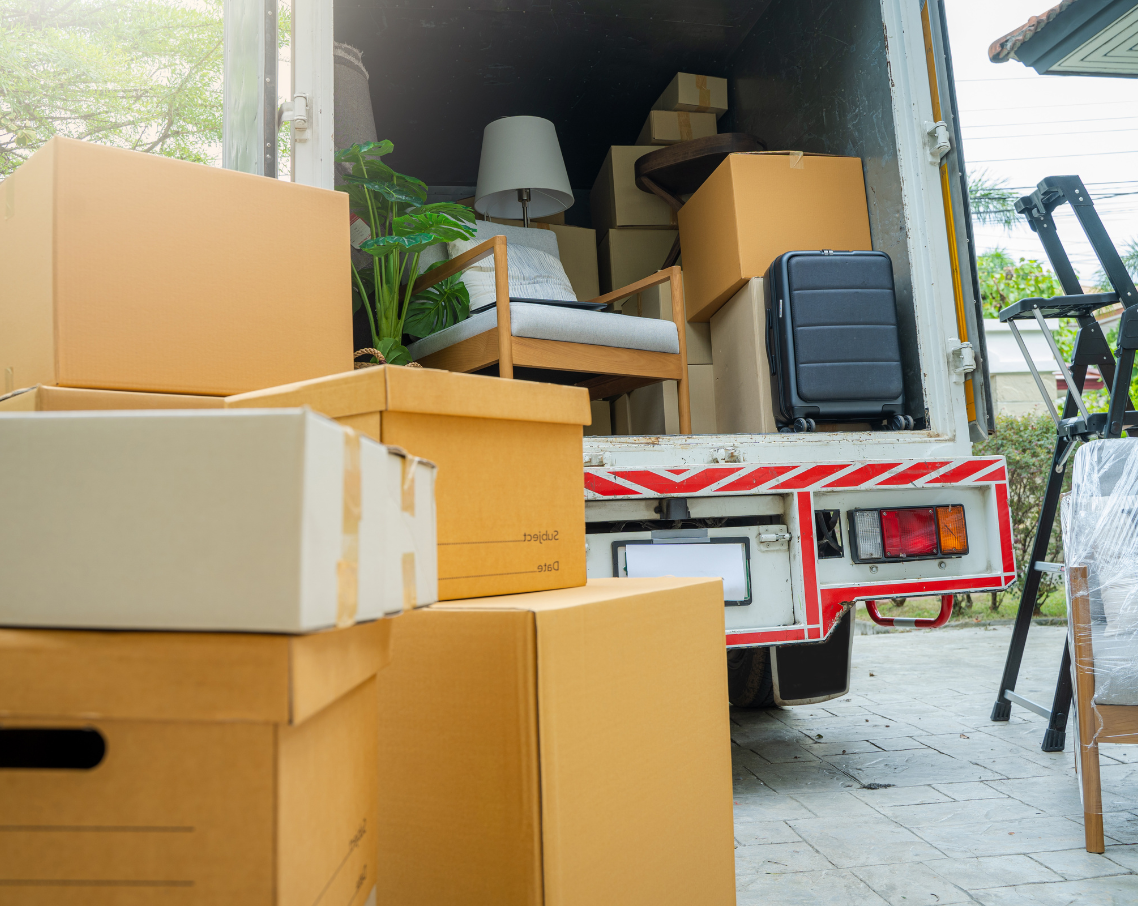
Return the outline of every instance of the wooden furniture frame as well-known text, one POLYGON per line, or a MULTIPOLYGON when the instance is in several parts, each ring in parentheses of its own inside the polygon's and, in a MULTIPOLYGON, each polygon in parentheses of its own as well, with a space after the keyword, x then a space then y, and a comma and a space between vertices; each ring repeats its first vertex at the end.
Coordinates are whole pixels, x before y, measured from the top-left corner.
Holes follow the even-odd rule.
POLYGON ((413 291, 419 292, 489 257, 494 257, 497 327, 426 356, 418 361, 425 367, 462 372, 475 372, 497 364, 500 378, 513 379, 516 366, 587 374, 577 385, 588 388, 592 400, 612 398, 641 387, 667 380, 677 381, 680 434, 691 434, 691 419, 686 346, 686 313, 680 267, 674 266, 615 291, 590 300, 597 304, 612 304, 656 285, 670 283, 672 303, 672 319, 677 326, 679 349, 678 354, 512 336, 511 328, 506 245, 505 236, 495 236, 418 278, 413 291))
POLYGON ((1099 753, 1100 744, 1138 744, 1138 706, 1094 704, 1095 686, 1094 656, 1092 647, 1090 602, 1087 566, 1077 565, 1067 569, 1073 624, 1073 648, 1079 744, 1078 766, 1082 788, 1086 851, 1103 854, 1105 848, 1099 753))

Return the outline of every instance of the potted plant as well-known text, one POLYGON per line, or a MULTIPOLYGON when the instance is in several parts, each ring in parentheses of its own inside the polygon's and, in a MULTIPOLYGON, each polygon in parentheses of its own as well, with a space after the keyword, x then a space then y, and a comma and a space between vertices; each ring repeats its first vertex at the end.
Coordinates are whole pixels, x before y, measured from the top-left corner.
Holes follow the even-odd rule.
POLYGON ((365 223, 371 236, 358 247, 371 258, 371 265, 358 269, 353 261, 353 311, 362 306, 366 312, 375 348, 389 364, 408 364, 411 360, 402 341, 404 334, 420 339, 465 319, 469 314, 469 295, 459 276, 452 277, 419 294, 411 294, 418 276, 421 251, 436 244, 475 237, 473 209, 455 203, 426 203, 427 186, 420 180, 395 172, 380 159, 393 151, 393 143, 387 140, 352 145, 336 154, 336 161, 351 164, 352 170, 339 188, 349 194, 351 211, 365 223))

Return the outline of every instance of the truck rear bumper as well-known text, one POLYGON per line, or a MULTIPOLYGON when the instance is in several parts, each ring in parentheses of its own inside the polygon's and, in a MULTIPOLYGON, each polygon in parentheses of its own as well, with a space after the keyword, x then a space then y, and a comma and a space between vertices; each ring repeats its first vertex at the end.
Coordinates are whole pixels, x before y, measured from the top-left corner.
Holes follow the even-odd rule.
MULTIPOLYGON (((746 647, 815 642, 828 637, 846 605, 859 600, 996 591, 1008 587, 1016 578, 1005 460, 996 456, 934 460, 895 460, 764 465, 727 463, 701 466, 634 468, 585 468, 586 521, 596 524, 625 510, 648 510, 653 500, 680 496, 694 503, 692 514, 714 517, 721 507, 725 516, 739 511, 739 497, 781 497, 778 507, 789 533, 789 588, 764 586, 764 561, 756 556, 751 560, 756 602, 747 608, 727 608, 727 647, 746 647), (851 508, 931 506, 963 504, 968 525, 969 551, 962 556, 866 564, 852 561, 848 540, 841 555, 819 554, 814 510, 840 510, 843 526, 851 508)), ((589 576, 614 575, 613 555, 595 550, 589 560, 589 576)), ((644 537, 644 531, 589 534, 590 548, 607 546, 622 537, 644 537)), ((767 500, 754 512, 770 512, 773 501, 767 500)))

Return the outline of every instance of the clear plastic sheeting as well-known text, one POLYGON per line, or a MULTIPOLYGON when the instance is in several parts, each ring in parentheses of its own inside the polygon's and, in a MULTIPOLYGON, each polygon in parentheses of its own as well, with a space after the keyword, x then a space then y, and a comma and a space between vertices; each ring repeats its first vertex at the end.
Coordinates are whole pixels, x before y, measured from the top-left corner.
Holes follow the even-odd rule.
POLYGON ((1138 439, 1095 441, 1080 448, 1075 457, 1072 490, 1062 501, 1062 527, 1065 553, 1069 643, 1071 654, 1078 743, 1077 750, 1089 851, 1102 852, 1103 838, 1098 746, 1105 743, 1138 744, 1138 439))

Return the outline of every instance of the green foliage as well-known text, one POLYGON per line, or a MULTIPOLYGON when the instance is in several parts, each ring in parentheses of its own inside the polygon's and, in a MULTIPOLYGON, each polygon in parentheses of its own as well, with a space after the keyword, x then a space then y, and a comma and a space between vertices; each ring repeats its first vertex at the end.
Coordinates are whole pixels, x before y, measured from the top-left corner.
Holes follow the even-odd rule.
POLYGON ((969 180, 968 190, 970 215, 974 223, 985 225, 997 225, 1009 229, 1017 223, 1021 216, 1015 210, 1014 205, 1020 195, 1006 187, 1006 181, 990 177, 986 171, 981 171, 969 180))
POLYGON ((1037 260, 1021 258, 1017 264, 1003 249, 998 249, 979 255, 977 259, 978 271, 984 314, 985 318, 996 318, 1001 309, 1024 298, 1059 296, 1063 291, 1058 279, 1037 260))
MULTIPOLYGON (((467 319, 470 312, 469 292, 459 275, 452 275, 420 293, 413 294, 404 323, 404 332, 414 338, 421 339, 467 319)), ((426 274, 444 262, 438 262, 427 269, 426 274)))
POLYGON ((393 142, 386 140, 354 145, 336 154, 336 161, 351 164, 352 170, 339 188, 349 195, 351 209, 370 229, 371 237, 360 245, 360 250, 371 257, 371 265, 361 269, 352 264, 354 289, 353 310, 365 308, 375 347, 390 364, 405 364, 411 360, 401 340, 405 332, 416 337, 424 337, 469 315, 469 300, 465 287, 455 277, 413 297, 411 292, 419 274, 419 261, 422 250, 441 243, 473 238, 475 234, 473 209, 449 203, 426 204, 427 186, 420 180, 397 173, 381 161, 393 151, 393 142))
MULTIPOLYGON (((1006 457, 1008 470, 1008 489, 1018 578, 1022 586, 1034 541, 1035 529, 1051 467, 1056 437, 1054 423, 1047 414, 1017 416, 997 416, 997 432, 985 441, 973 446, 973 455, 1000 455, 1006 457)), ((1062 542, 1057 518, 1050 540, 1046 559, 1054 563, 1062 559, 1062 542)), ((1069 490, 1071 469, 1067 470, 1063 490, 1069 490)), ((1049 589, 1041 589, 1040 601, 1049 589)), ((1050 581, 1049 576, 1044 576, 1044 584, 1050 581)))
POLYGON ((11 172, 55 134, 205 163, 215 162, 221 141, 223 24, 221 0, 4 0, 0 7, 0 178, 11 172))
MULTIPOLYGON (((1131 239, 1119 252, 1123 265, 1133 281, 1138 282, 1138 239, 1131 239)), ((1100 268, 1096 273, 1092 281, 1094 292, 1113 292, 1113 288, 1107 278, 1105 271, 1100 268)))

